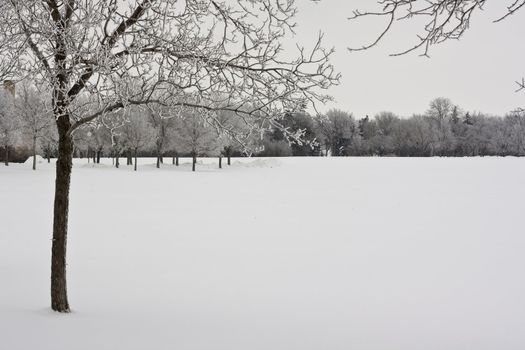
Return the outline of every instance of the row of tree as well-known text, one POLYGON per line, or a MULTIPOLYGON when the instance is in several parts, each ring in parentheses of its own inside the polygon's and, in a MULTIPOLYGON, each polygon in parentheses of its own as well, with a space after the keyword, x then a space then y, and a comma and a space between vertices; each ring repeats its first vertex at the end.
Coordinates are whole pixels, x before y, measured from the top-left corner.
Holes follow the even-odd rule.
MULTIPOLYGON (((503 117, 489 116, 479 113, 464 112, 447 98, 437 98, 431 102, 429 108, 424 114, 402 119, 390 112, 382 112, 372 118, 368 116, 357 120, 351 113, 338 110, 330 110, 324 115, 312 117, 305 113, 286 114, 280 122, 281 128, 272 128, 262 135, 255 133, 231 112, 221 112, 210 119, 189 108, 180 109, 176 112, 160 108, 131 108, 107 115, 76 130, 74 134, 76 156, 99 163, 102 156, 113 157, 115 166, 119 167, 121 157, 126 157, 128 165, 134 164, 136 170, 138 156, 155 156, 159 168, 165 156, 173 157, 173 163, 178 165, 180 156, 192 156, 194 171, 197 157, 218 157, 220 167, 224 156, 230 165, 232 156, 239 156, 247 153, 259 156, 413 156, 525 156, 525 111, 517 110, 503 117), (303 141, 293 142, 294 137, 303 141)), ((27 83, 18 88, 16 97, 5 91, 0 94, 0 138, 5 164, 9 163, 10 151, 24 150, 33 156, 33 168, 36 168, 36 154, 40 153, 49 160, 56 155, 58 138, 54 121, 38 91, 27 83)))
MULTIPOLYGON (((126 157, 128 166, 134 164, 134 169, 137 170, 138 156, 156 156, 156 165, 159 169, 165 156, 173 157, 173 164, 179 166, 179 156, 190 156, 193 160, 192 170, 195 171, 197 157, 218 157, 220 167, 222 167, 222 157, 226 157, 230 166, 232 154, 241 155, 243 151, 249 152, 249 146, 244 143, 237 133, 233 136, 220 131, 214 124, 216 120, 208 120, 188 108, 182 116, 165 116, 157 110, 137 108, 126 114, 117 117, 113 116, 107 120, 103 117, 96 123, 91 124, 79 129, 74 136, 77 157, 92 159, 94 163, 100 163, 101 156, 109 156, 114 158, 114 165, 118 168, 120 164, 120 157, 126 157)), ((232 121, 236 119, 224 115, 220 119, 232 121)), ((238 127, 237 132, 242 131, 238 127)))
MULTIPOLYGON (((128 107, 105 115, 76 129, 73 135, 75 155, 99 163, 102 156, 112 157, 117 168, 120 164, 120 158, 125 156, 129 165, 134 163, 137 171, 137 157, 156 155, 158 168, 166 156, 172 156, 178 166, 180 156, 192 156, 194 172, 197 157, 218 157, 222 167, 222 156, 227 157, 230 165, 232 155, 250 154, 256 150, 254 131, 253 125, 233 112, 207 113, 191 107, 185 107, 176 109, 156 106, 128 107)), ((22 161, 30 155, 33 159, 33 169, 36 169, 36 154, 41 154, 50 161, 58 153, 58 134, 51 109, 46 105, 44 96, 33 86, 24 83, 18 90, 16 94, 0 89, 0 144, 3 150, 2 155, 5 165, 9 165, 9 157, 17 159, 20 154, 25 156, 22 161)), ((77 113, 87 113, 80 107, 77 113)), ((89 105, 89 100, 84 105, 89 105)))
POLYGON ((437 98, 431 102, 429 108, 425 113, 407 118, 401 118, 390 112, 382 112, 371 118, 369 116, 359 119, 354 118, 350 113, 338 110, 331 110, 323 116, 313 118, 300 114, 287 114, 282 124, 290 128, 304 129, 305 139, 312 141, 308 144, 288 144, 280 131, 270 132, 265 139, 265 148, 262 154, 269 156, 316 156, 321 155, 344 156, 404 156, 417 157, 440 156, 525 156, 525 110, 516 110, 503 117, 486 115, 482 113, 464 112, 447 98, 437 98))
POLYGON ((16 97, 13 91, 0 88, 0 146, 3 151, 0 157, 4 162, 8 166, 10 158, 19 161, 24 161, 28 154, 33 155, 33 169, 36 169, 36 155, 39 151, 50 156, 55 152, 57 140, 56 129, 53 118, 46 110, 45 104, 41 94, 29 84, 20 84, 16 97))

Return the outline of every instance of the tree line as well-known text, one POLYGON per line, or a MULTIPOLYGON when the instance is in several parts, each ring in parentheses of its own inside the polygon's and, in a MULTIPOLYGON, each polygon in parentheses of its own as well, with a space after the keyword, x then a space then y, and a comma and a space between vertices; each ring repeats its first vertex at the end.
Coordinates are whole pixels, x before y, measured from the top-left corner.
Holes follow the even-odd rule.
POLYGON ((400 117, 391 112, 382 112, 372 117, 355 118, 351 113, 333 109, 323 115, 311 118, 305 114, 297 113, 285 115, 282 124, 289 128, 303 131, 305 140, 311 141, 301 144, 288 142, 280 131, 271 131, 263 138, 264 150, 258 154, 268 156, 380 156, 425 157, 439 156, 452 157, 479 156, 525 156, 525 111, 520 109, 511 112, 504 116, 493 116, 477 112, 466 112, 446 98, 435 98, 430 104, 427 112, 409 117, 400 117))
MULTIPOLYGON (((466 112, 446 98, 435 98, 425 113, 403 118, 391 112, 382 112, 372 117, 355 118, 351 113, 333 109, 324 114, 312 117, 307 113, 285 113, 280 121, 281 128, 269 128, 265 134, 254 133, 230 112, 222 112, 213 120, 207 120, 190 108, 179 109, 175 116, 173 110, 132 108, 105 116, 83 126, 74 133, 75 156, 99 164, 101 157, 112 157, 114 166, 120 167, 120 158, 124 158, 127 165, 133 165, 136 171, 139 157, 156 157, 156 167, 162 166, 165 157, 171 157, 173 165, 179 165, 179 157, 192 157, 194 171, 197 157, 218 157, 220 167, 224 156, 231 165, 231 157, 248 155, 259 156, 374 156, 425 157, 439 156, 452 157, 479 156, 525 156, 525 110, 515 110, 502 117, 476 113, 466 112), (228 124, 234 128, 236 136, 242 135, 241 139, 223 132, 213 123, 228 124)), ((37 152, 49 160, 56 156, 58 137, 51 114, 47 112, 44 100, 34 87, 26 84, 19 87, 16 98, 5 91, 0 96, 0 138, 5 165, 12 158, 31 155, 35 169, 37 152)))

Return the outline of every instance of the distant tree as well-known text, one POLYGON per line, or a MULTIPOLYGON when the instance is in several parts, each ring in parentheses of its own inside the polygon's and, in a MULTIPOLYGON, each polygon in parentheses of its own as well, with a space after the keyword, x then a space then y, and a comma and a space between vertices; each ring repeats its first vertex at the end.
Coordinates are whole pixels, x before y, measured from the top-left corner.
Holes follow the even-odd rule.
POLYGON ((154 106, 147 109, 149 123, 154 131, 153 138, 154 136, 154 147, 156 158, 156 167, 159 168, 162 163, 163 165, 163 156, 169 145, 171 130, 173 126, 173 110, 162 106, 154 106))
POLYGON ((111 140, 111 150, 115 168, 119 168, 120 166, 120 158, 122 155, 124 151, 126 146, 123 134, 121 129, 117 129, 113 130, 110 130, 111 140))
POLYGON ((427 117, 419 115, 415 115, 408 119, 401 119, 397 121, 392 136, 394 147, 394 153, 400 156, 421 157, 430 156, 431 154, 432 132, 432 127, 427 117))
POLYGON ((469 125, 473 125, 474 123, 474 122, 470 113, 468 111, 465 115, 463 122, 464 124, 469 125))
POLYGON ((317 135, 315 123, 312 117, 304 112, 297 112, 295 113, 286 113, 281 123, 282 125, 292 133, 300 132, 301 134, 300 141, 292 141, 290 145, 293 156, 320 156, 320 146, 317 140, 318 135, 317 135))
POLYGON ((262 146, 261 147, 261 151, 257 153, 258 156, 267 157, 289 157, 293 155, 293 152, 290 144, 288 141, 280 139, 275 139, 268 134, 264 138, 261 142, 262 146))
POLYGON ((4 163, 7 167, 9 164, 9 151, 19 140, 21 123, 19 116, 15 108, 14 97, 7 91, 0 87, 0 145, 4 151, 4 163))
POLYGON ((358 125, 359 133, 361 137, 365 140, 369 140, 374 137, 377 133, 378 130, 376 121, 372 120, 371 121, 368 115, 366 117, 359 120, 358 125))
POLYGON ((351 114, 340 110, 332 109, 326 113, 326 115, 317 119, 320 138, 320 142, 324 146, 326 154, 330 154, 333 156, 341 156, 348 155, 353 139, 357 134, 357 130, 355 121, 351 114))
POLYGON ((517 110, 509 114, 504 118, 503 122, 504 128, 504 139, 507 140, 507 145, 505 149, 508 153, 517 156, 525 156, 525 111, 521 110, 517 110))
POLYGON ((37 148, 40 142, 46 134, 49 134, 49 129, 53 127, 55 122, 52 116, 52 113, 46 105, 41 93, 37 89, 26 82, 19 84, 18 92, 18 96, 15 103, 16 111, 21 119, 21 129, 24 136, 30 140, 31 146, 31 151, 33 159, 32 165, 32 169, 36 171, 36 164, 37 148))
POLYGON ((371 120, 368 115, 358 121, 358 130, 359 142, 357 152, 358 155, 377 155, 375 139, 377 140, 378 131, 377 124, 375 120, 371 120))
MULTIPOLYGON (((258 128, 254 128, 250 121, 246 119, 234 112, 230 111, 223 111, 216 114, 214 119, 213 117, 211 121, 212 125, 219 131, 221 131, 222 153, 227 159, 227 164, 231 166, 231 157, 235 155, 240 155, 244 154, 249 155, 258 152, 260 145, 261 134, 253 131, 258 128)), ((264 138, 268 137, 272 138, 275 136, 273 132, 266 132, 264 138)))
POLYGON ((457 109, 449 99, 445 98, 435 98, 431 103, 426 115, 431 120, 434 133, 433 137, 432 150, 433 154, 442 156, 447 155, 455 148, 455 141, 451 126, 453 113, 457 113, 457 109))
POLYGON ((92 150, 93 148, 94 163, 100 164, 101 158, 104 152, 108 147, 111 143, 111 136, 109 131, 107 127, 105 127, 101 120, 97 120, 84 126, 79 132, 84 131, 86 137, 87 143, 92 150))
POLYGON ((321 147, 318 139, 321 135, 316 121, 309 115, 305 112, 297 112, 293 113, 285 113, 279 121, 279 127, 271 128, 269 132, 265 133, 264 137, 262 141, 263 149, 258 155, 263 156, 283 157, 286 156, 319 156, 321 152, 321 147))
POLYGON ((150 146, 154 137, 155 132, 149 122, 142 116, 143 110, 135 109, 131 111, 128 117, 127 123, 125 123, 122 129, 122 133, 126 146, 132 150, 134 159, 134 170, 137 171, 138 156, 138 152, 144 148, 150 146))
POLYGON ((260 146, 259 148, 260 150, 257 154, 258 156, 267 157, 288 157, 293 155, 293 153, 291 145, 291 141, 287 140, 283 133, 278 129, 274 128, 270 128, 263 136, 260 140, 257 140, 260 146))
POLYGON ((217 131, 204 117, 199 114, 199 111, 192 109, 187 109, 180 120, 178 130, 179 134, 178 145, 178 149, 180 149, 184 152, 190 154, 192 158, 192 171, 196 170, 197 157, 202 156, 207 156, 211 155, 218 156, 222 149, 223 144, 217 131))
POLYGON ((50 163, 50 159, 56 155, 58 148, 58 134, 54 123, 47 128, 43 130, 42 136, 40 139, 40 146, 43 152, 44 157, 47 159, 48 163, 50 163))
POLYGON ((377 136, 374 143, 376 150, 377 154, 382 156, 389 155, 394 153, 393 136, 397 124, 399 120, 398 116, 391 112, 385 111, 379 113, 374 117, 374 121, 377 129, 377 136))

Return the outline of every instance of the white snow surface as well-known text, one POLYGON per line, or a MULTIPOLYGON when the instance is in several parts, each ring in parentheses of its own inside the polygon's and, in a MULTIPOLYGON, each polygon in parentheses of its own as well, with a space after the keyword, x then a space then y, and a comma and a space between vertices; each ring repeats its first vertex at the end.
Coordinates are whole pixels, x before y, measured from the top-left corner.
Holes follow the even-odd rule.
MULTIPOLYGON (((36 162, 37 164, 41 164, 47 162, 47 160, 41 156, 40 155, 36 155, 36 162)), ((30 156, 25 162, 25 164, 29 164, 32 165, 33 163, 33 156, 30 156)))
POLYGON ((49 308, 49 279, 54 179, 54 164, 44 163, 34 172, 27 163, 0 168, 0 349, 78 349, 82 350, 149 349, 205 350, 460 350, 525 349, 525 159, 509 158, 433 159, 372 158, 302 158, 235 160, 232 166, 219 170, 214 159, 206 160, 192 173, 187 159, 176 169, 168 158, 162 169, 155 169, 153 159, 140 159, 138 173, 125 164, 114 170, 107 159, 104 166, 87 165, 87 160, 76 160, 72 180, 68 254, 68 285, 72 314, 54 314, 49 308))

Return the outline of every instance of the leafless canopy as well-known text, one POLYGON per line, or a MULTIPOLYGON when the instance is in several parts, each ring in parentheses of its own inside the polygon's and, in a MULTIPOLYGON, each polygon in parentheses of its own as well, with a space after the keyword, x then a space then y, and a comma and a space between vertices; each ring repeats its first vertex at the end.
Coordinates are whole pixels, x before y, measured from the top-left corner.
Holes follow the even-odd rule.
POLYGON ((299 47, 295 58, 283 57, 281 40, 294 30, 295 0, 243 0, 229 1, 207 0, 50 0, 35 1, 3 0, 0 7, 0 78, 21 79, 28 77, 48 87, 53 94, 57 118, 66 114, 73 119, 69 134, 76 128, 104 114, 133 105, 156 103, 172 107, 188 105, 209 111, 224 110, 232 111, 245 118, 256 116, 271 123, 278 114, 303 108, 308 104, 327 101, 328 97, 321 92, 337 82, 339 78, 328 61, 332 51, 323 49, 320 37, 310 50, 299 47), (89 115, 81 105, 87 101, 91 104, 89 115), (78 98, 88 94, 93 98, 78 98))
MULTIPOLYGON (((428 56, 430 47, 448 40, 460 39, 470 26, 472 15, 482 10, 487 0, 382 0, 377 3, 382 7, 377 11, 364 11, 356 10, 349 19, 354 20, 363 17, 382 17, 386 19, 386 25, 373 42, 359 48, 350 48, 351 51, 365 50, 375 46, 380 42, 398 21, 408 20, 418 18, 426 18, 424 26, 414 45, 402 51, 392 54, 394 56, 403 55, 415 51, 420 51, 422 55, 428 56)), ((495 22, 500 21, 512 15, 525 6, 525 0, 512 0, 506 7, 503 13, 495 22)))

